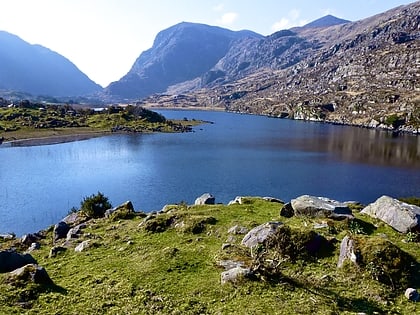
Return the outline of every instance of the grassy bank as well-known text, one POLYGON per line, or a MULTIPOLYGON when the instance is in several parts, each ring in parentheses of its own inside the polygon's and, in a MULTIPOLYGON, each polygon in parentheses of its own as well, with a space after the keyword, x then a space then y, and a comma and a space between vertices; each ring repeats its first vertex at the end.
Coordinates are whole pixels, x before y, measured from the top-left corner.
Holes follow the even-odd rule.
MULTIPOLYGON (((33 257, 46 269, 55 285, 43 287, 34 285, 14 286, 8 283, 6 274, 0 274, 0 314, 240 314, 354 314, 360 312, 368 314, 417 314, 420 310, 418 304, 408 301, 404 296, 404 288, 377 282, 368 270, 347 264, 341 269, 337 268, 339 243, 344 236, 360 234, 377 240, 385 238, 416 259, 420 259, 419 243, 407 242, 405 236, 378 222, 356 212, 357 226, 346 221, 329 222, 329 227, 316 231, 328 239, 336 239, 337 243, 329 254, 309 259, 298 258, 294 261, 284 260, 281 265, 281 275, 277 280, 243 279, 235 283, 221 284, 220 275, 224 269, 218 265, 221 260, 232 260, 250 262, 255 254, 240 245, 243 236, 227 233, 232 226, 239 225, 249 229, 269 221, 281 221, 295 231, 303 232, 313 230, 313 225, 326 219, 290 218, 278 217, 281 204, 266 201, 259 198, 246 198, 244 204, 189 206, 183 204, 174 206, 171 210, 147 221, 140 214, 128 219, 121 217, 93 219, 88 222, 82 236, 64 251, 53 257, 48 256, 53 243, 52 229, 47 231, 39 249, 32 252, 33 257), (81 252, 75 252, 74 246, 87 238, 91 241, 91 247, 81 252)), ((4 241, 0 244, 3 249, 16 245, 16 241, 4 241)))

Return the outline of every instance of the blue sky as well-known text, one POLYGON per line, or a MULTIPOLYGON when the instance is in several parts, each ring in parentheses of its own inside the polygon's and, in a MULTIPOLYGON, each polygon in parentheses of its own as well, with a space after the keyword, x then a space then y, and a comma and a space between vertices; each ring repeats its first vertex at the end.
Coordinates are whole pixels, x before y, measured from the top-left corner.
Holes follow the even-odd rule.
POLYGON ((140 53, 152 46, 154 38, 158 32, 182 21, 202 23, 220 26, 235 30, 248 29, 266 36, 278 30, 302 25, 327 14, 354 21, 368 17, 400 5, 417 2, 413 0, 290 0, 146 0, 0 0, 0 29, 12 33, 33 44, 39 44, 54 50, 69 59, 93 80, 105 87, 111 82, 118 80, 127 73, 140 53))

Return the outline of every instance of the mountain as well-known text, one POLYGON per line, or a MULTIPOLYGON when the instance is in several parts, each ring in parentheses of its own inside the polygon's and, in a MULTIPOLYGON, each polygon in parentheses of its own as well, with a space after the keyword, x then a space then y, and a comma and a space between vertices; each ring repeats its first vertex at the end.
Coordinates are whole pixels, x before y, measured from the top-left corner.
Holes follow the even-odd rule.
MULTIPOLYGON (((227 52, 212 69, 194 80, 173 86, 169 90, 177 94, 184 93, 182 98, 178 95, 175 103, 168 94, 143 100, 144 104, 162 106, 194 106, 217 107, 233 111, 299 119, 331 122, 406 131, 420 133, 420 113, 418 53, 420 49, 420 1, 358 21, 336 24, 330 26, 304 27, 280 31, 261 39, 249 38, 236 40, 227 52)), ((310 25, 319 25, 335 19, 327 18, 310 25)))
POLYGON ((165 92, 169 86, 196 78, 208 71, 226 54, 235 40, 246 38, 263 38, 263 36, 250 31, 233 31, 217 27, 200 24, 183 22, 160 32, 156 37, 152 48, 142 53, 135 62, 130 71, 118 81, 110 84, 105 91, 109 94, 122 98, 141 98, 154 93, 165 92))
POLYGON ((12 90, 24 92, 34 95, 69 96, 78 96, 93 93, 103 89, 91 80, 84 74, 72 63, 67 59, 59 54, 49 49, 39 45, 32 45, 12 34, 0 30, 0 90, 12 90))
POLYGON ((351 22, 348 20, 341 19, 331 15, 327 15, 323 17, 313 21, 303 26, 302 28, 313 28, 326 27, 336 25, 345 24, 351 22))

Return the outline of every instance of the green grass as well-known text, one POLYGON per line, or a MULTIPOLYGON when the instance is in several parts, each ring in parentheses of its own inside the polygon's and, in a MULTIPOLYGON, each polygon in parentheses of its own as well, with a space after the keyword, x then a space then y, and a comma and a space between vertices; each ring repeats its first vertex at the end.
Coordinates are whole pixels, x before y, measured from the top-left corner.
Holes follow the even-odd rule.
MULTIPOLYGON (((220 285, 220 275, 223 269, 216 264, 219 259, 251 259, 249 250, 240 246, 243 235, 233 235, 232 246, 222 251, 222 245, 229 238, 228 229, 237 224, 250 228, 268 221, 281 221, 293 230, 310 231, 315 223, 323 220, 293 217, 289 219, 279 217, 280 204, 267 202, 260 199, 248 198, 246 204, 238 205, 174 206, 171 212, 161 215, 167 218, 174 217, 177 222, 185 222, 183 227, 168 226, 164 231, 156 233, 146 231, 139 216, 129 220, 114 221, 107 219, 95 219, 90 221, 81 240, 91 239, 95 245, 80 254, 69 249, 53 258, 48 258, 49 249, 53 246, 51 228, 42 242, 42 248, 31 253, 41 266, 45 268, 56 286, 43 288, 35 286, 16 288, 6 282, 6 275, 0 275, 0 314, 354 314, 361 311, 370 314, 419 314, 420 306, 403 298, 405 288, 396 290, 373 279, 369 273, 350 264, 341 269, 336 269, 339 241, 331 255, 307 261, 285 262, 281 270, 283 276, 280 281, 270 282, 244 280, 239 283, 220 285), (198 223, 203 221, 204 227, 200 233, 187 227, 198 223), (19 300, 29 302, 24 308, 18 304, 19 300)), ((420 256, 419 243, 405 243, 403 235, 376 221, 356 213, 357 217, 363 226, 374 226, 364 237, 384 237, 418 260, 420 256)), ((336 228, 316 230, 329 239, 336 237, 338 241, 351 233, 346 222, 329 222, 336 228)), ((11 242, 5 242, 0 245, 3 249, 11 246, 11 242)))

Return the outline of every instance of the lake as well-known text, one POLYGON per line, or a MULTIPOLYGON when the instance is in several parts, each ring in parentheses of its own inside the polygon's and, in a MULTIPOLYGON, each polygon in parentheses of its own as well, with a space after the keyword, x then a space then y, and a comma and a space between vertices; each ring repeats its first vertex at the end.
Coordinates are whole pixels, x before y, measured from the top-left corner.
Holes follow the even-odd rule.
POLYGON ((136 210, 150 211, 159 210, 166 204, 183 202, 194 203, 195 198, 206 192, 212 193, 218 202, 227 203, 238 195, 271 196, 287 201, 303 194, 323 196, 342 201, 353 199, 368 204, 384 194, 394 197, 420 195, 420 136, 394 135, 388 132, 336 125, 277 119, 260 116, 244 115, 222 112, 166 110, 160 112, 169 118, 193 118, 215 122, 196 126, 193 133, 113 135, 81 141, 50 145, 26 147, 0 147, 0 233, 15 232, 18 236, 43 229, 57 222, 67 214, 72 207, 79 207, 83 197, 101 192, 108 196, 114 206, 131 199, 136 210))

